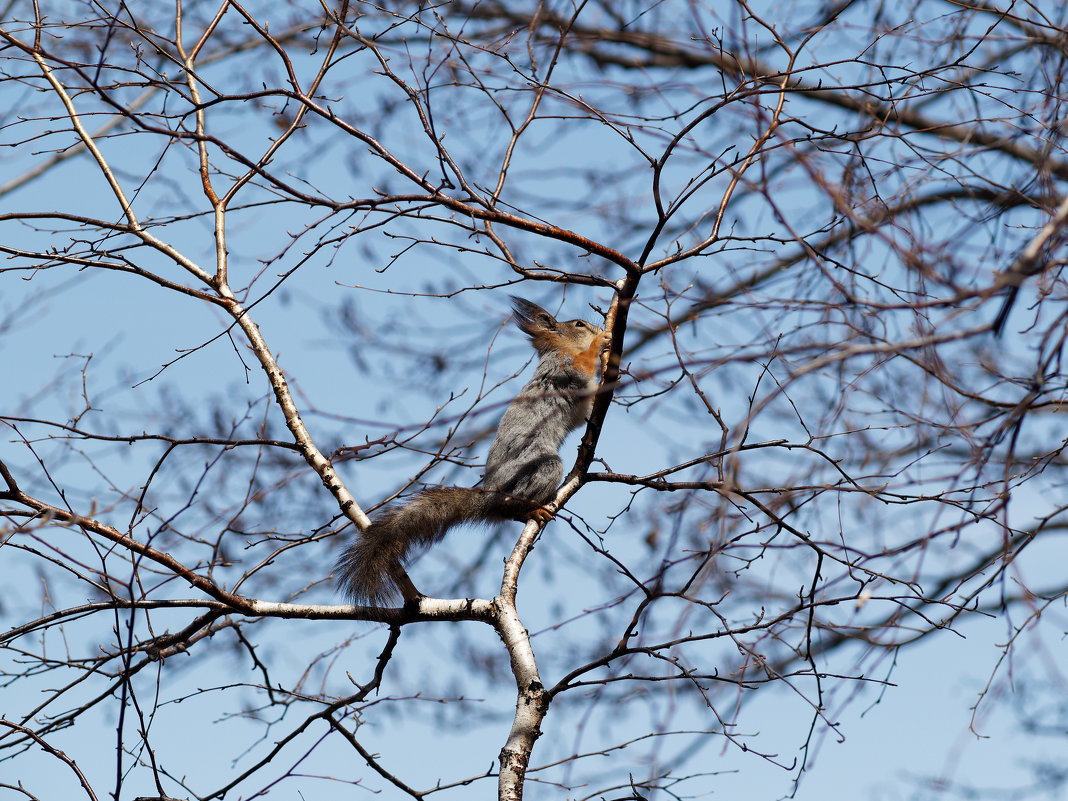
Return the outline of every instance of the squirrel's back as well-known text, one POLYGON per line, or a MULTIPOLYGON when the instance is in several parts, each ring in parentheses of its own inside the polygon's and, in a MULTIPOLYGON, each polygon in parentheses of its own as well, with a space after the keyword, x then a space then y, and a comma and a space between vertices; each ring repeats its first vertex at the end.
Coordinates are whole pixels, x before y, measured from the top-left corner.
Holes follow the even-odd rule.
POLYGON ((526 517, 552 499, 563 475, 563 465, 557 453, 567 434, 587 419, 597 387, 597 369, 605 331, 582 320, 559 322, 540 306, 513 296, 515 323, 528 335, 540 358, 533 377, 505 410, 489 453, 483 485, 479 488, 439 487, 424 490, 402 505, 387 508, 376 515, 371 524, 345 552, 338 564, 338 585, 357 602, 383 603, 401 593, 407 597, 416 592, 403 568, 412 546, 440 541, 451 526, 464 522, 499 521, 526 517))

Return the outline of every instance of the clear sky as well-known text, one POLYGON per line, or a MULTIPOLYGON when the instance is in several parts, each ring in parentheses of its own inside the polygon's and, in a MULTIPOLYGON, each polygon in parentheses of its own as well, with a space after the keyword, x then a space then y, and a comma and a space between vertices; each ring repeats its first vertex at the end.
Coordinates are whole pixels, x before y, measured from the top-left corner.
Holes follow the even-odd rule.
MULTIPOLYGON (((1000 266, 970 258, 984 242, 1009 254, 1031 235, 1011 214, 986 227, 951 206, 937 206, 908 232, 924 245, 960 237, 919 266, 902 263, 894 225, 812 264, 736 291, 728 302, 644 344, 666 315, 739 280, 852 221, 828 197, 823 149, 793 130, 741 184, 716 248, 643 279, 623 354, 624 377, 603 432, 594 469, 641 475, 717 450, 721 431, 690 387, 696 383, 735 435, 752 425, 751 442, 787 440, 791 447, 738 456, 739 479, 761 489, 780 480, 823 487, 834 470, 802 448, 809 434, 849 469, 866 470, 865 454, 909 440, 894 475, 864 474, 867 483, 915 493, 969 475, 986 430, 961 423, 975 408, 931 380, 921 357, 843 362, 801 374, 847 335, 868 344, 965 329, 980 301, 951 296, 1000 266), (916 319, 895 283, 933 286, 929 318, 916 319), (962 270, 943 284, 940 268, 962 270), (908 438, 929 431, 924 448, 908 438)), ((289 438, 264 376, 223 309, 120 270, 41 266, 43 258, 12 258, 0 264, 0 412, 7 420, 0 456, 30 490, 148 540, 229 586, 259 563, 241 591, 265 600, 340 603, 328 579, 340 542, 350 538, 322 484, 293 452, 87 441, 21 418, 51 420, 110 437, 162 431, 177 437, 289 438)), ((442 207, 407 206, 399 218, 277 199, 298 190, 344 200, 410 192, 413 185, 356 140, 313 117, 269 165, 288 188, 252 181, 228 220, 231 279, 288 379, 310 432, 325 453, 392 434, 405 445, 368 461, 336 459, 340 475, 365 507, 382 501, 410 481, 476 483, 497 417, 531 371, 529 348, 508 321, 510 292, 530 297, 566 317, 594 318, 612 300, 609 288, 519 283, 484 229, 476 237, 442 207)), ((827 564, 821 580, 822 618, 858 640, 818 660, 824 699, 796 799, 935 799, 972 790, 1044 793, 1039 765, 1063 762, 1064 731, 1020 737, 1020 725, 1063 703, 1064 606, 1026 597, 1009 616, 973 614, 898 651, 868 652, 860 642, 906 592, 899 583, 872 581, 865 601, 844 566, 827 564)), ((649 641, 737 625, 789 608, 811 585, 815 557, 772 525, 739 523, 754 507, 708 493, 709 503, 597 482, 586 487, 542 536, 524 572, 519 604, 547 685, 612 644, 635 599, 619 565, 646 579, 675 558, 674 581, 700 549, 734 535, 694 590, 712 605, 684 608, 667 598, 642 622, 649 641)), ((650 168, 627 137, 650 149, 694 121, 660 178, 679 194, 711 165, 731 164, 701 186, 656 247, 656 259, 699 237, 739 162, 721 153, 750 146, 759 116, 742 103, 698 126, 724 74, 651 69, 633 94, 622 83, 634 73, 574 58, 560 62, 559 87, 514 154, 504 202, 637 257, 654 217, 650 168), (611 127, 588 106, 614 103, 611 127)), ((816 683, 806 675, 745 690, 708 680, 714 712, 681 683, 567 691, 555 699, 531 764, 538 767, 577 750, 591 754, 574 765, 532 772, 527 798, 583 798, 591 788, 672 769, 679 794, 769 800, 789 795, 815 713, 816 683), (657 735, 599 757, 594 753, 652 732, 657 735)), ((228 628, 139 673, 123 725, 129 746, 146 725, 163 768, 205 792, 250 766, 327 698, 369 678, 387 631, 363 622, 277 620, 248 626, 259 660, 228 628), (267 704, 281 686, 296 693, 291 706, 267 704)), ((515 705, 506 653, 489 627, 473 623, 425 623, 406 627, 377 697, 365 708, 358 740, 417 788, 493 770, 515 705)), ((140 572, 70 528, 15 533, 3 548, 0 611, 5 627, 100 597, 85 578, 106 573, 151 597, 202 597, 166 573, 140 572)), ((191 148, 122 126, 100 145, 151 231, 210 269, 215 246, 191 148)), ((978 479, 942 510, 798 490, 793 517, 830 552, 888 554, 921 532, 949 531, 986 486, 978 479)), ((449 89, 450 60, 431 52, 431 71, 399 33, 388 51, 432 87, 433 130, 487 193, 511 135, 489 100, 531 88, 520 80, 496 93, 449 89)), ((100 612, 21 640, 0 655, 0 712, 18 720, 57 687, 72 681, 69 707, 107 690, 109 679, 74 668, 11 681, 29 653, 89 658, 128 634, 129 617, 100 612)), ((443 169, 394 85, 364 50, 342 60, 320 95, 422 172, 443 169)), ((934 138, 871 144, 870 182, 907 196, 943 184, 1027 183, 1001 154, 926 153, 934 138)), ((5 80, 0 186, 74 141, 56 97, 5 80)), ((459 530, 413 565, 418 586, 491 597, 519 525, 498 532, 459 530)), ((274 797, 324 801, 350 793, 327 775, 384 787, 344 742, 316 722, 269 769, 300 773, 272 790, 274 797)), ((99 171, 83 153, 2 197, 9 212, 55 211, 118 222, 123 215, 99 171)), ((118 234, 3 218, 0 239, 8 248, 41 249, 94 239, 93 254, 204 289, 172 262, 118 234)), ((1000 528, 985 520, 901 556, 869 561, 932 592, 939 579, 1001 541, 1000 528)), ((118 701, 113 699, 48 739, 78 763, 101 799, 115 786, 118 701)), ((1007 406, 1042 347, 1015 329, 931 352, 973 376, 1003 372, 1007 406)), ((208 113, 211 134, 248 153, 263 153, 294 111, 277 95, 221 102, 208 113)), ((620 269, 569 244, 496 225, 520 266, 619 279, 620 269)), ((1053 526, 981 598, 1062 585, 1066 545, 1053 526)), ((24 782, 40 798, 80 797, 75 774, 53 756, 28 752, 0 762, 0 783, 24 782)), ((284 74, 266 47, 202 70, 203 85, 250 93, 284 74)), ((957 6, 919 2, 912 47, 882 65, 895 84, 917 92, 925 39, 957 6)), ((1021 528, 1064 503, 1064 485, 1053 468, 1032 484, 1013 483, 1010 523, 1021 528)), ((744 659, 729 640, 664 652, 726 674, 744 659)), ((769 637, 758 633, 744 643, 773 662, 803 639, 801 617, 769 637)), ((138 637, 181 629, 194 616, 187 609, 136 616, 138 637)), ((854 15, 812 47, 825 58, 867 35, 854 15)), ((789 106, 799 128, 846 124, 807 96, 789 106)), ((145 751, 133 750, 123 799, 153 793, 145 751)), ((818 77, 854 76, 880 55, 882 36, 853 61, 828 65, 818 77)), ((1055 453, 1065 434, 1045 420, 1024 430, 1023 441, 1055 453)), ((975 96, 998 99, 1023 68, 1013 60, 975 96)), ((441 793, 442 798, 490 797, 493 778, 441 793)), ((94 129, 109 118, 86 94, 77 101, 94 129)), ((325 49, 294 59, 306 79, 325 49)), ((959 109, 931 90, 932 116, 959 109)), ((753 34, 752 52, 771 58, 767 33, 753 34)), ((654 5, 678 34, 686 15, 654 5)), ((675 476, 698 481, 713 474, 699 464, 675 476)), ((174 125, 179 99, 153 108, 174 125)), ((986 565, 961 585, 973 589, 996 565, 986 565)), ((577 434, 562 449, 565 465, 574 461, 577 434)), ((927 624, 906 617, 894 637, 927 624)), ((624 670, 653 670, 638 654, 624 670)), ((0 519, 5 539, 21 518, 0 519)), ((820 5, 793 4, 805 20, 820 5)), ((0 786, 0 801, 28 796, 0 786)))

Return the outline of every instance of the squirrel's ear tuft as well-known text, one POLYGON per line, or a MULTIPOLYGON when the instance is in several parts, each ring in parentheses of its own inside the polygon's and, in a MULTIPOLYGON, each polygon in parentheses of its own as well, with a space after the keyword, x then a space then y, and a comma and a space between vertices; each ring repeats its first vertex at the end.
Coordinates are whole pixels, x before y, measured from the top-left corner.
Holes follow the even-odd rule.
POLYGON ((541 307, 525 299, 515 296, 510 296, 513 304, 515 322, 520 329, 529 336, 533 337, 537 334, 557 329, 557 321, 551 314, 541 307))

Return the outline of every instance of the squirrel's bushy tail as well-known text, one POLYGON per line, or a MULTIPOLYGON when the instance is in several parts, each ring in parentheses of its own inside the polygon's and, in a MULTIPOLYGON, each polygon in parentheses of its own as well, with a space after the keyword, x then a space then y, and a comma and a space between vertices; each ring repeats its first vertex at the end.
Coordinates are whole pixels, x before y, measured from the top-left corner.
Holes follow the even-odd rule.
POLYGON ((407 581, 403 566, 412 548, 417 545, 427 545, 441 540, 449 528, 463 522, 500 520, 509 519, 510 506, 516 501, 496 492, 474 488, 452 487, 437 487, 424 490, 403 504, 385 509, 374 518, 371 525, 344 552, 337 565, 337 585, 356 603, 380 604, 397 598, 400 585, 407 581))

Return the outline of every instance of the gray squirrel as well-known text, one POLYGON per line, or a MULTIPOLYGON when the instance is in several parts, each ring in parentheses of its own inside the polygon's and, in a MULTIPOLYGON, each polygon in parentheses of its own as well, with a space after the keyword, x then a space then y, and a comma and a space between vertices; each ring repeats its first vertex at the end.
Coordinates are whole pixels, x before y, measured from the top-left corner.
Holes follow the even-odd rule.
POLYGON ((545 523, 551 515, 543 508, 554 496, 563 475, 563 463, 557 454, 567 434, 588 419, 597 386, 598 359, 606 337, 604 330, 583 320, 557 321, 549 312, 532 302, 513 296, 514 322, 529 338, 540 358, 533 377, 505 410, 488 456, 484 480, 480 487, 434 487, 422 490, 405 503, 385 508, 343 553, 337 565, 337 584, 355 603, 383 604, 401 595, 407 602, 421 597, 403 568, 413 546, 438 543, 452 526, 466 522, 491 522, 535 518, 545 523))

